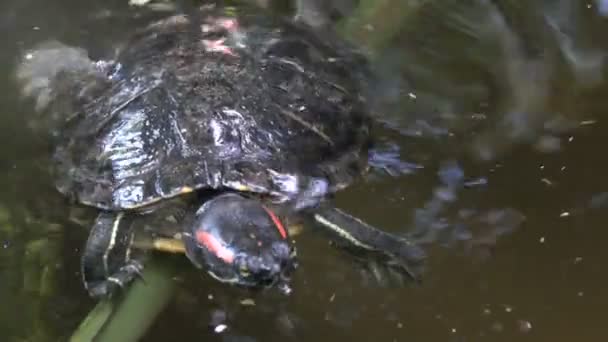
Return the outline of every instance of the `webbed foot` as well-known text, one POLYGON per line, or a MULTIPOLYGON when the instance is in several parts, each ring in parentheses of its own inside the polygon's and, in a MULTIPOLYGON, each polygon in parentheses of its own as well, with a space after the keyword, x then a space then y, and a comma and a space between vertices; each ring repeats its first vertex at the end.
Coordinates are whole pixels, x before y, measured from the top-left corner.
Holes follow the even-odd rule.
POLYGON ((85 286, 90 296, 94 298, 107 298, 111 297, 121 289, 126 287, 130 283, 137 277, 141 277, 143 269, 143 264, 136 260, 130 260, 116 272, 107 277, 105 280, 85 282, 85 286))

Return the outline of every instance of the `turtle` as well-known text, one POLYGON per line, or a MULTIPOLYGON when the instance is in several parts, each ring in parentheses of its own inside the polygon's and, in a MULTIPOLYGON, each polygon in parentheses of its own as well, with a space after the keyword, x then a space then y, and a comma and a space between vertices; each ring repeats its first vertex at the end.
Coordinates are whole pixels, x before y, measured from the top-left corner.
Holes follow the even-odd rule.
POLYGON ((97 298, 109 297, 138 277, 144 266, 144 257, 133 248, 133 236, 141 226, 161 228, 160 217, 172 217, 174 237, 183 240, 186 256, 196 266, 220 281, 250 288, 285 286, 297 265, 295 247, 284 221, 292 217, 309 218, 312 225, 327 233, 330 239, 348 250, 369 252, 417 279, 412 267, 424 261, 424 250, 404 237, 377 228, 335 206, 335 194, 351 185, 369 171, 368 152, 372 142, 373 118, 364 94, 362 80, 367 71, 365 58, 353 46, 327 32, 323 33, 296 21, 253 8, 204 5, 188 13, 174 13, 137 29, 107 57, 91 57, 86 49, 47 40, 24 53, 15 73, 23 97, 34 101, 38 120, 44 122, 53 139, 52 170, 57 190, 72 202, 98 210, 82 256, 83 283, 90 296, 97 298))

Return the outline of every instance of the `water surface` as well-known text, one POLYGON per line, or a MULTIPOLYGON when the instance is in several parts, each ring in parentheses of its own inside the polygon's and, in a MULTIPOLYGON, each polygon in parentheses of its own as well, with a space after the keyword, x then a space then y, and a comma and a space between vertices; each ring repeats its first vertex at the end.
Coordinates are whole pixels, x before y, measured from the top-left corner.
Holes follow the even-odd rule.
MULTIPOLYGON (((256 307, 238 304, 247 294, 220 284, 191 269, 170 307, 160 316, 145 340, 266 341, 348 340, 353 341, 605 341, 604 313, 608 300, 604 268, 608 196, 607 165, 604 148, 608 126, 604 119, 608 101, 603 63, 606 46, 601 39, 607 27, 594 2, 537 2, 533 5, 505 6, 497 13, 479 5, 469 12, 464 4, 428 9, 393 42, 379 64, 385 77, 376 88, 384 125, 376 131, 380 142, 375 161, 384 166, 389 159, 392 173, 377 173, 337 196, 339 206, 384 229, 403 234, 420 229, 418 239, 428 241, 429 264, 421 285, 376 281, 351 259, 326 244, 326 240, 309 232, 297 238, 301 264, 289 298, 269 293, 256 297, 256 307), (452 202, 433 195, 437 191, 455 196, 452 202), (229 326, 219 335, 212 329, 219 323, 229 326)), ((0 333, 10 341, 25 337, 37 327, 65 340, 94 304, 82 289, 78 266, 87 231, 68 219, 70 209, 54 190, 45 165, 49 150, 45 139, 28 131, 26 117, 32 109, 18 102, 11 78, 19 51, 39 41, 55 39, 89 48, 94 53, 102 51, 142 19, 132 16, 124 1, 29 1, 5 1, 0 7, 0 26, 5 38, 0 55, 0 105, 3 122, 0 126, 0 186, 0 299, 0 333), (46 306, 37 305, 40 287, 32 278, 31 264, 56 270, 46 306)))

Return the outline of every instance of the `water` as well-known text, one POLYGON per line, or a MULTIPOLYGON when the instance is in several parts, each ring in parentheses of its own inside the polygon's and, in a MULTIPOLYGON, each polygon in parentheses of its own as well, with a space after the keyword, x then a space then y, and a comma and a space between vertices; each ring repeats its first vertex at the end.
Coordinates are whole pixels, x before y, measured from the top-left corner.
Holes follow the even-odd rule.
MULTIPOLYGON (((608 197, 607 164, 603 147, 608 126, 602 116, 608 107, 602 60, 607 48, 600 38, 606 29, 602 2, 538 1, 531 5, 503 5, 501 17, 483 5, 466 12, 461 4, 428 9, 392 45, 379 64, 385 77, 376 88, 385 126, 377 130, 380 142, 373 162, 385 168, 338 196, 338 205, 374 224, 399 234, 407 232, 428 243, 429 263, 421 285, 377 281, 350 258, 329 246, 321 237, 307 232, 298 238, 300 265, 290 298, 268 293, 257 297, 255 307, 238 304, 247 294, 195 273, 185 261, 183 270, 190 270, 180 283, 180 292, 143 340, 161 341, 167 338, 215 341, 343 340, 412 341, 604 341, 603 313, 608 301, 604 268, 608 197), (213 332, 220 323, 228 327, 221 333, 213 332), (485 22, 469 20, 486 13, 485 22), (503 28, 514 22, 511 32, 503 28)), ((2 124, 0 128, 0 167, 4 176, 0 182, 0 299, 0 330, 4 340, 14 340, 38 329, 64 341, 94 304, 82 288, 77 264, 87 231, 69 219, 70 209, 53 189, 45 167, 48 150, 45 138, 27 131, 25 117, 31 109, 19 104, 10 78, 18 52, 35 42, 52 38, 100 51, 141 20, 128 14, 126 1, 30 1, 5 1, 0 7, 0 28, 6 37, 0 58, 2 124), (41 268, 56 276, 46 283, 37 281, 41 268), (38 305, 41 286, 47 304, 38 305)))

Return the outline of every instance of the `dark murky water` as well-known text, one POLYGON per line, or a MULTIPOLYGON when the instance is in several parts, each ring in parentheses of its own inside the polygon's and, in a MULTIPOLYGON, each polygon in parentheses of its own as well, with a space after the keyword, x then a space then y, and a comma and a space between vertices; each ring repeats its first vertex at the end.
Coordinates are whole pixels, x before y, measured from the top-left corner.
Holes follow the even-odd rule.
MULTIPOLYGON (((379 164, 399 151, 401 175, 377 174, 338 196, 338 204, 374 224, 395 232, 412 232, 416 224, 423 229, 418 238, 429 240, 429 268, 420 286, 381 284, 361 272, 359 267, 312 233, 298 237, 301 265, 295 280, 293 295, 287 298, 266 294, 256 298, 257 306, 243 307, 238 302, 245 294, 193 273, 166 312, 160 316, 145 341, 161 341, 169 338, 214 341, 344 340, 357 341, 604 341, 607 335, 603 326, 608 299, 604 260, 608 257, 605 209, 608 205, 608 165, 603 148, 608 127, 603 117, 608 107, 604 62, 607 48, 603 35, 608 27, 599 2, 537 1, 529 5, 512 5, 506 0, 498 12, 486 6, 445 1, 446 5, 425 8, 379 58, 380 72, 386 76, 376 88, 388 127, 379 129, 379 164), (441 179, 439 170, 464 171, 464 185, 455 171, 441 179), (229 326, 222 334, 213 333, 214 322, 229 326), (434 192, 456 195, 453 201, 442 200, 434 192)), ((84 293, 78 272, 78 258, 87 232, 68 220, 68 209, 54 190, 44 167, 47 150, 44 139, 27 132, 25 116, 31 109, 19 104, 10 78, 18 52, 36 42, 52 38, 102 51, 138 20, 129 15, 125 1, 29 1, 4 2, 0 7, 0 28, 5 38, 0 55, 1 68, 0 183, 0 332, 6 341, 24 337, 38 329, 65 340, 94 304, 84 293), (38 305, 41 287, 49 302, 38 305), (39 282, 40 273, 54 275, 51 280, 39 282)))

